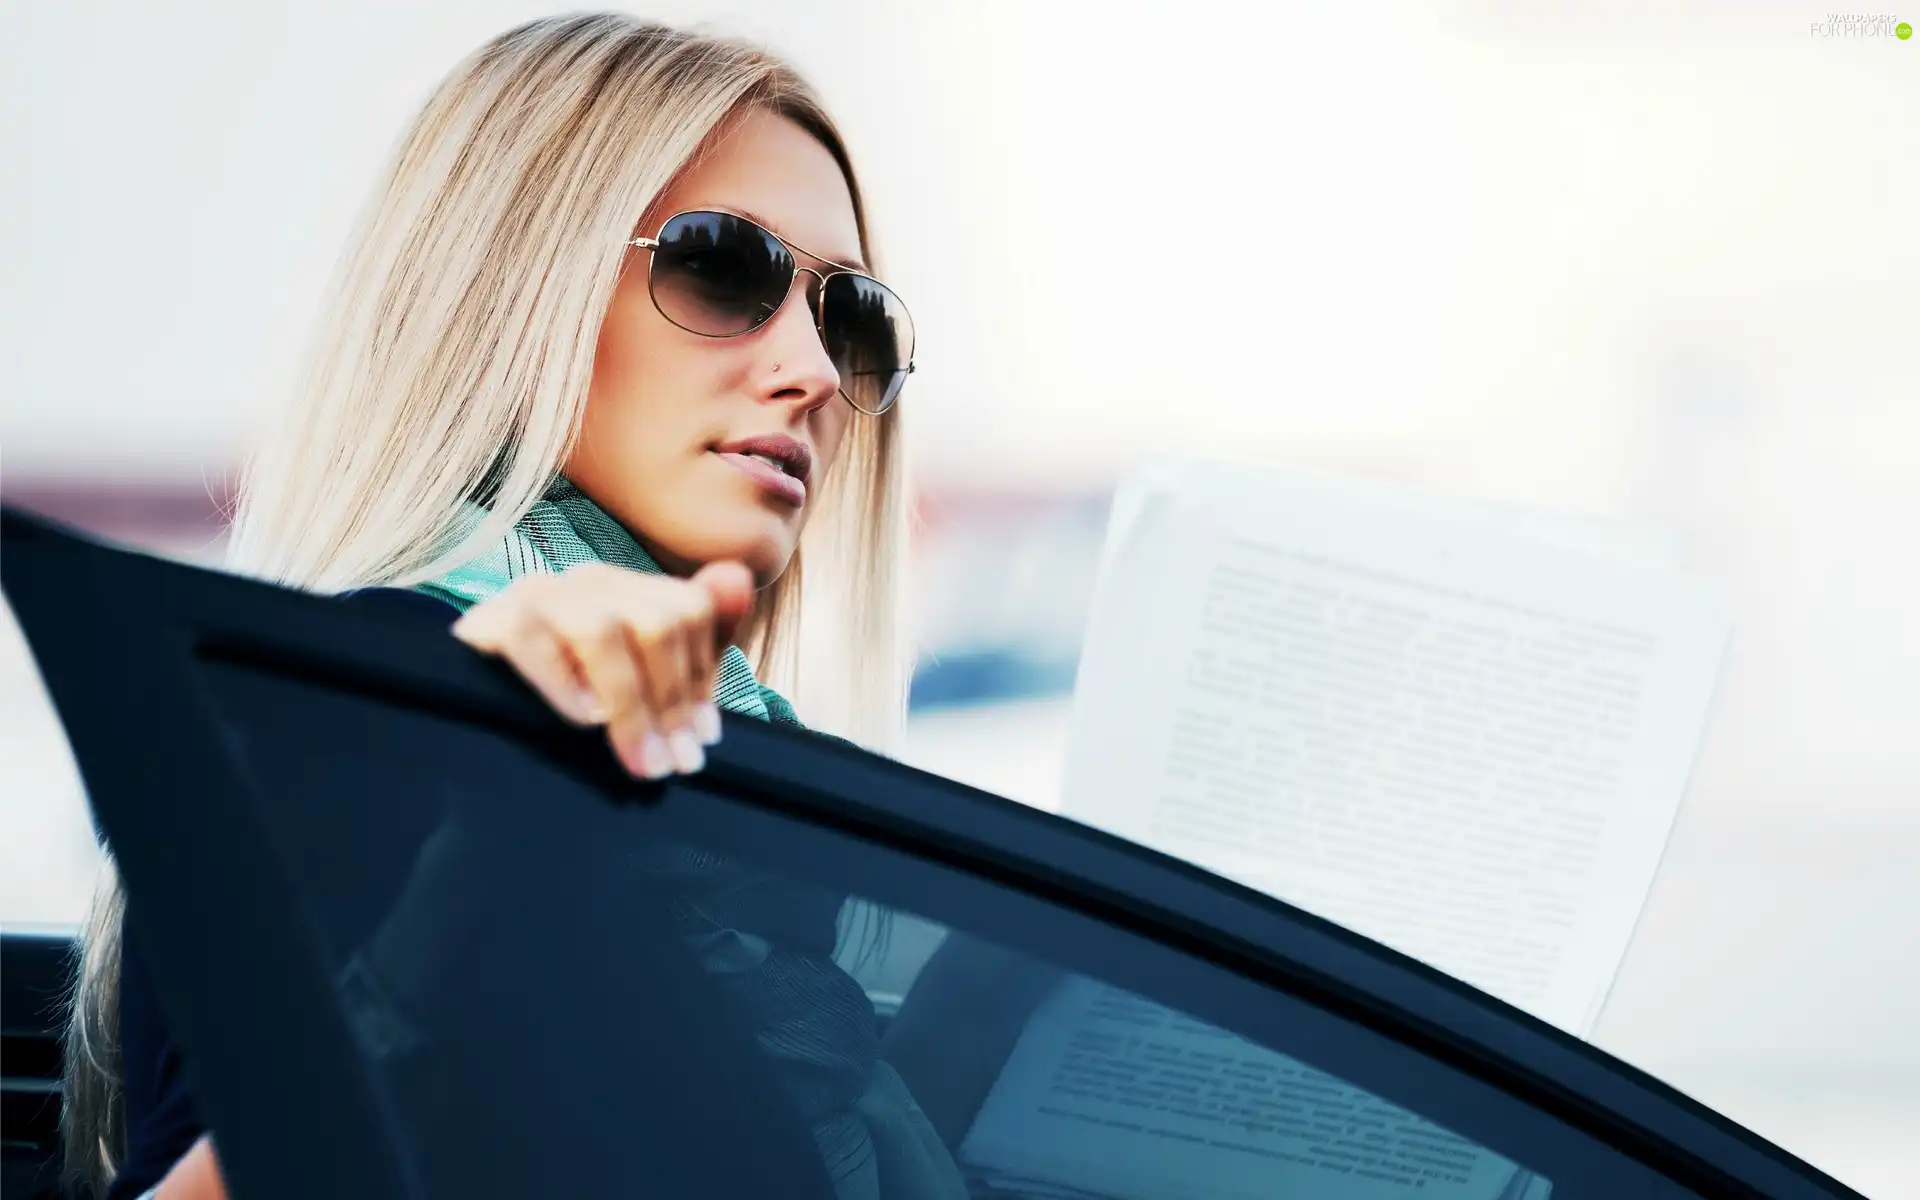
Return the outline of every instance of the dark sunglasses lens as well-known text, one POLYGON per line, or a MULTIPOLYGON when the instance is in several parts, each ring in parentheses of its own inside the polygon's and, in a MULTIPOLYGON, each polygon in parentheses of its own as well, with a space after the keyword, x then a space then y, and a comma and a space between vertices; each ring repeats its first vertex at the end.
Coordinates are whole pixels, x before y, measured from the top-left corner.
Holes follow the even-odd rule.
POLYGON ((760 326, 779 309, 791 287, 795 264, 783 245, 754 223, 725 213, 699 212, 676 215, 662 230, 652 256, 650 287, 656 307, 669 321, 692 332, 708 336, 735 336, 760 326))
POLYGON ((840 274, 829 277, 823 291, 821 306, 823 342, 841 378, 841 389, 855 406, 872 414, 892 406, 902 389, 915 346, 912 320, 900 299, 884 285, 863 276, 840 274))

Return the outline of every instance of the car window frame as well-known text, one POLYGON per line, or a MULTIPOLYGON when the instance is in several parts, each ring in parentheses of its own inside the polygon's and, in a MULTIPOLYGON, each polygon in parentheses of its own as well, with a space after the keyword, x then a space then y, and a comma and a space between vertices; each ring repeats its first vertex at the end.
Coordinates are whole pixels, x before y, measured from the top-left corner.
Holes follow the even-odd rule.
MULTIPOLYGON (((1435 970, 1302 910, 1129 842, 823 737, 732 717, 703 774, 653 784, 621 773, 597 733, 566 726, 507 670, 423 623, 125 550, 9 509, 0 514, 0 576, 72 742, 101 828, 118 848, 129 890, 143 898, 132 932, 151 953, 156 990, 185 1043, 207 1048, 200 1066, 210 1077, 262 1071, 301 1080, 336 1134, 327 1164, 299 1194, 413 1194, 345 1025, 325 1004, 316 938, 278 862, 238 851, 268 841, 211 721, 193 678, 198 657, 224 660, 428 709, 526 742, 613 795, 683 813, 691 796, 717 796, 824 833, 885 847, 960 877, 982 880, 1159 946, 1367 1030, 1505 1093, 1707 1194, 1855 1195, 1802 1161, 1637 1070, 1435 970), (315 1000, 289 1017, 315 1036, 286 1040, 266 1016, 214 1029, 197 997, 263 979, 315 1000), (256 940, 244 970, 205 932, 233 924, 231 899, 246 893, 252 920, 285 936, 256 940), (167 777, 200 802, 167 808, 135 802, 154 777, 167 777), (118 683, 133 672, 157 687, 139 698, 118 683), (210 859, 221 869, 194 874, 173 865, 210 859)), ((278 1179, 272 1164, 308 1160, 315 1147, 295 1144, 239 1103, 209 1105, 208 1125, 233 1130, 236 1178, 278 1179)))

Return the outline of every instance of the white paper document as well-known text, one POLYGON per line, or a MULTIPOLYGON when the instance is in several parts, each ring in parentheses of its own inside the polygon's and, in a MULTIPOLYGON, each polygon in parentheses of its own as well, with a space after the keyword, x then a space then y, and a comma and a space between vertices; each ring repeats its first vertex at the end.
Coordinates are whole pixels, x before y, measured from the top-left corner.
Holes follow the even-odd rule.
MULTIPOLYGON (((1076 688, 1061 812, 1267 892, 1425 961, 1578 1036, 1591 1033, 1653 882, 1708 715, 1730 626, 1721 604, 1658 535, 1624 526, 1297 472, 1165 461, 1147 464, 1117 497, 1076 688)), ((1544 1194, 1547 1186, 1497 1156, 1301 1063, 1086 980, 1067 986, 1029 1025, 963 1149, 976 1176, 1026 1195, 1142 1197, 1437 1196, 1490 1200, 1544 1194)))
POLYGON ((1589 1034, 1620 963, 1673 824, 1710 705, 1730 625, 1715 596, 1677 567, 1664 544, 1635 530, 1432 496, 1397 487, 1252 468, 1158 464, 1120 498, 1083 656, 1063 784, 1063 813, 1271 893, 1425 961, 1575 1034, 1589 1034))

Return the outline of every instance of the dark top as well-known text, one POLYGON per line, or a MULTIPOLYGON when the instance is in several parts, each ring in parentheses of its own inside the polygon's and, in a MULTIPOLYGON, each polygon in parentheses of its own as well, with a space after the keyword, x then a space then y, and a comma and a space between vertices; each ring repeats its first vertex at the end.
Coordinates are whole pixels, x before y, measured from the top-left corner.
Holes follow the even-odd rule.
MULTIPOLYGON (((181 1053, 169 1034, 149 976, 131 939, 123 939, 119 1013, 127 1140, 126 1155, 105 1200, 130 1200, 155 1186, 204 1132, 188 1085, 181 1053)), ((401 589, 373 588, 346 594, 348 602, 448 625, 459 614, 450 603, 425 594, 401 589)))

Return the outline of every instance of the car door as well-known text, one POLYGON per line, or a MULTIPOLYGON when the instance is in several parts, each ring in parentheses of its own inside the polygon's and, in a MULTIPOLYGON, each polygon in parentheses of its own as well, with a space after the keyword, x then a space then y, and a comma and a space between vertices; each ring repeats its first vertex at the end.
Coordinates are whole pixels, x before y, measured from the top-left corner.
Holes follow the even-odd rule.
POLYGON ((654 784, 625 777, 594 733, 567 728, 506 672, 432 627, 100 546, 9 512, 0 580, 32 646, 130 894, 129 934, 143 951, 235 1195, 339 1197, 566 1194, 886 1196, 1217 1197, 1839 1197, 1850 1190, 1641 1073, 1458 982, 1310 915, 1131 844, 813 735, 731 717, 702 774, 654 784))

